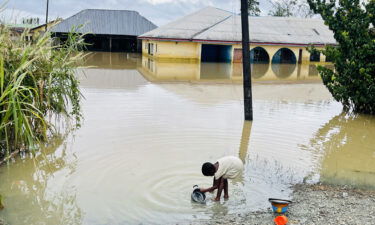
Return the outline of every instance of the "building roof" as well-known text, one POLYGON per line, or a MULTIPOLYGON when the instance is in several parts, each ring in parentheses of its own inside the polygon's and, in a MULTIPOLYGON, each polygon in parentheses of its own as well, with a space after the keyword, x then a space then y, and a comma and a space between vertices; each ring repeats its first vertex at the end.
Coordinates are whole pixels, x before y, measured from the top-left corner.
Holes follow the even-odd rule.
MULTIPOLYGON (((241 25, 241 16, 225 11, 211 7, 207 7, 195 13, 186 16, 176 21, 148 32, 140 36, 141 39, 162 39, 180 41, 209 42, 230 43, 241 43, 242 38, 241 25)), ((249 17, 250 42, 254 43, 303 45, 314 44, 336 44, 332 31, 325 25, 323 20, 319 19, 283 17, 249 17)))
POLYGON ((198 34, 221 22, 223 20, 233 15, 232 13, 219 9, 211 7, 207 7, 196 12, 163 26, 141 35, 142 36, 161 38, 173 38, 188 39, 192 39, 198 34))
POLYGON ((30 29, 36 26, 38 26, 38 24, 30 24, 24 23, 26 24, 4 24, 10 28, 17 28, 26 29, 30 29))
POLYGON ((66 33, 71 32, 72 28, 76 28, 76 31, 80 33, 87 33, 109 35, 124 35, 137 36, 141 34, 149 31, 156 28, 157 26, 135 11, 123 10, 114 10, 92 9, 86 9, 64 20, 60 23, 53 27, 52 32, 59 33, 66 33), (78 26, 83 25, 82 28, 78 26))
MULTIPOLYGON (((58 23, 62 21, 62 20, 63 19, 59 18, 55 20, 53 20, 48 22, 48 26, 53 26, 58 23)), ((47 25, 45 24, 45 23, 32 28, 31 30, 30 28, 30 31, 39 30, 37 29, 43 28, 47 25)))

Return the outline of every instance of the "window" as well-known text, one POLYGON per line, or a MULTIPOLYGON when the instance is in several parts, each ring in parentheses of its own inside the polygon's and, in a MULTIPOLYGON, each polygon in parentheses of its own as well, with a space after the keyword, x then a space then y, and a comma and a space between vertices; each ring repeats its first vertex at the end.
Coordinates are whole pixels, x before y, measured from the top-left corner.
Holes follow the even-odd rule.
POLYGON ((320 62, 320 52, 316 51, 315 51, 311 53, 310 57, 310 61, 313 62, 320 62))
POLYGON ((153 55, 154 53, 154 44, 153 43, 149 43, 148 46, 148 53, 149 55, 153 55))

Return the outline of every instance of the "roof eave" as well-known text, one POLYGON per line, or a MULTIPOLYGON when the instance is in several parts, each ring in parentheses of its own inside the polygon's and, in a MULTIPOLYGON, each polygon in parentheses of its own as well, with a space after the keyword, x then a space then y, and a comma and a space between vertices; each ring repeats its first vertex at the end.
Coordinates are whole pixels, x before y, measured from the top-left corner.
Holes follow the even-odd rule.
MULTIPOLYGON (((192 42, 203 43, 230 44, 240 44, 243 42, 241 41, 236 41, 218 40, 214 40, 194 39, 172 38, 163 38, 151 37, 141 36, 137 39, 148 40, 161 41, 182 42, 192 42)), ((268 42, 250 41, 250 44, 261 45, 269 45, 286 46, 284 45, 290 46, 305 47, 313 45, 314 46, 315 46, 338 45, 334 43, 302 43, 272 42, 268 42)))

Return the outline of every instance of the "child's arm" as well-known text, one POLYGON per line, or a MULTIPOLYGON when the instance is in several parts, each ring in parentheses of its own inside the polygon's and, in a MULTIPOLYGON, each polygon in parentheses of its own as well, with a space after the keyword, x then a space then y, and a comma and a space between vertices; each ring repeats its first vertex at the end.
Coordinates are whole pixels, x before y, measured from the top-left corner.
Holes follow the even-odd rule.
POLYGON ((205 189, 204 188, 200 188, 200 191, 204 193, 207 192, 211 192, 218 188, 219 186, 219 181, 221 178, 218 180, 215 179, 215 176, 213 179, 213 186, 209 188, 205 189))

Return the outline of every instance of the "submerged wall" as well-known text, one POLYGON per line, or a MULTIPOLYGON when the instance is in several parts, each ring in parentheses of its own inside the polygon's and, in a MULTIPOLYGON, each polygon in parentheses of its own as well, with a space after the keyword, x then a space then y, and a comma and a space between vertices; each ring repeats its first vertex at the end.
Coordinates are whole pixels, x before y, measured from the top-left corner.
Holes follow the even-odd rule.
MULTIPOLYGON (((301 63, 310 62, 310 53, 306 50, 306 46, 298 46, 278 45, 263 45, 251 44, 249 49, 253 49, 257 47, 261 47, 261 48, 265 49, 268 54, 270 59, 268 60, 272 61, 272 59, 279 50, 285 48, 290 49, 294 54, 296 58, 296 61, 299 62, 300 56, 300 50, 301 52, 301 63)), ((237 45, 233 45, 233 54, 235 54, 235 50, 236 51, 242 50, 242 45, 236 44, 237 45)), ((321 54, 320 58, 320 62, 325 62, 325 56, 321 54)), ((242 53, 241 51, 241 56, 239 57, 241 60, 237 60, 237 62, 242 62, 242 53)), ((321 47, 317 47, 317 49, 321 49, 321 47)))
POLYGON ((181 42, 165 41, 143 40, 142 47, 142 53, 150 57, 158 58, 177 59, 187 59, 196 61, 200 61, 201 49, 201 44, 194 42, 181 42))
MULTIPOLYGON (((164 59, 187 59, 197 61, 201 61, 202 45, 211 45, 208 43, 172 41, 166 40, 162 41, 158 40, 142 40, 142 53, 149 57, 164 59)), ((252 49, 259 47, 263 48, 269 56, 269 61, 272 61, 273 57, 280 57, 280 53, 277 52, 281 49, 287 49, 294 53, 296 63, 301 63, 310 62, 310 53, 307 51, 306 46, 273 45, 265 45, 251 44, 250 47, 252 49)), ((231 56, 231 62, 242 62, 242 44, 226 44, 232 46, 231 51, 230 58, 231 56)), ((325 62, 325 56, 320 54, 320 62, 325 62)), ((225 44, 221 44, 212 43, 212 45, 221 45, 225 46, 225 44)), ((322 47, 317 47, 317 49, 321 49, 322 47)))

